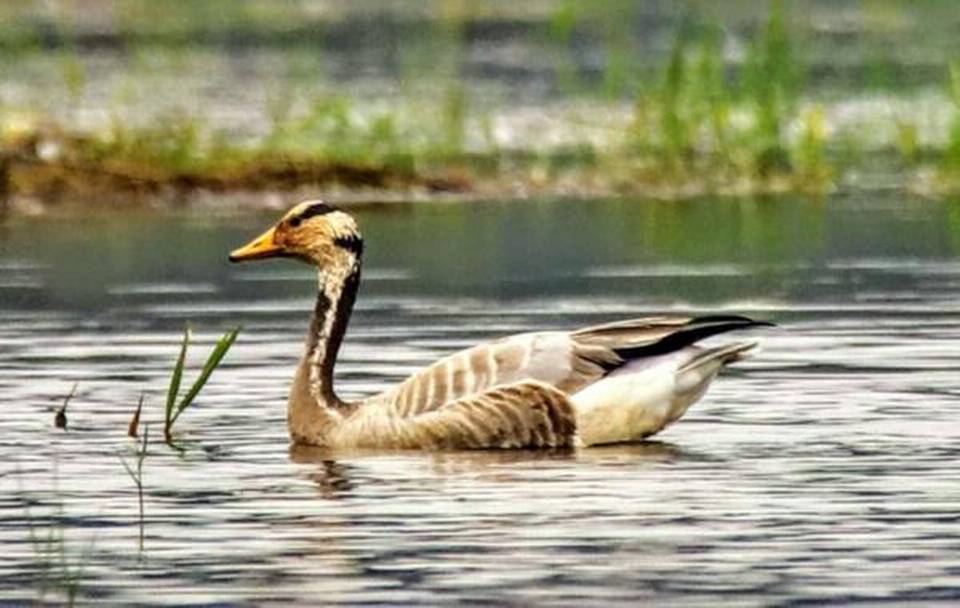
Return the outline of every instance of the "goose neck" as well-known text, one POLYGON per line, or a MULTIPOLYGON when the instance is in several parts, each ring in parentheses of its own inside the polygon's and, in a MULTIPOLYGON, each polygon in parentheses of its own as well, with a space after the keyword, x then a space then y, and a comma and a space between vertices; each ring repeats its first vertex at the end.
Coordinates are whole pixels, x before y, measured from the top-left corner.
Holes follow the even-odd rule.
POLYGON ((336 395, 333 384, 335 364, 352 311, 359 286, 361 265, 359 255, 349 263, 321 270, 319 274, 317 300, 307 342, 307 355, 312 396, 320 406, 327 407, 343 406, 344 402, 336 395))

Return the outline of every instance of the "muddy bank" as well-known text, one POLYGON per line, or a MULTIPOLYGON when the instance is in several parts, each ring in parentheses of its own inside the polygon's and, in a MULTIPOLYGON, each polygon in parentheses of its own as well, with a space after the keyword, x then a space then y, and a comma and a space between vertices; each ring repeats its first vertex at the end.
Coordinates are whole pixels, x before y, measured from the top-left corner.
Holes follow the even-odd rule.
POLYGON ((62 206, 159 207, 188 205, 211 206, 228 197, 231 205, 246 207, 273 207, 280 200, 321 196, 348 203, 515 199, 542 197, 578 198, 635 195, 657 199, 684 199, 710 194, 725 196, 760 195, 792 192, 820 196, 834 189, 831 183, 803 183, 788 173, 773 173, 755 179, 708 171, 683 179, 659 173, 656 168, 618 158, 595 159, 589 163, 573 160, 563 153, 549 159, 539 155, 465 156, 445 165, 439 164, 420 170, 406 170, 384 165, 355 165, 281 156, 261 157, 228 165, 207 172, 167 170, 151 166, 119 163, 94 164, 62 159, 47 160, 18 153, 7 153, 0 164, 0 197, 8 211, 31 214, 62 206))

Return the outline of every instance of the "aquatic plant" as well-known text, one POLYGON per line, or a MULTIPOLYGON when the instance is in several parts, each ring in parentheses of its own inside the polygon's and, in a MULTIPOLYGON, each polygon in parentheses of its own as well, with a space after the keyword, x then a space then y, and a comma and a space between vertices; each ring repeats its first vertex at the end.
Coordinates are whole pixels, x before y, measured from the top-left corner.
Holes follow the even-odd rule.
POLYGON ((743 137, 733 129, 730 119, 732 99, 736 92, 726 78, 721 57, 722 38, 717 30, 704 30, 697 38, 683 29, 678 35, 672 51, 656 86, 642 92, 635 103, 633 121, 627 132, 627 147, 648 166, 655 167, 661 175, 672 179, 682 178, 693 171, 705 169, 707 165, 721 170, 738 162, 732 143, 743 145, 743 137))
MULTIPOLYGON (((30 511, 30 504, 34 501, 23 490, 19 469, 16 475, 19 497, 23 504, 23 510, 33 554, 34 566, 37 572, 36 582, 41 604, 46 599, 48 592, 62 593, 65 605, 74 606, 81 590, 86 564, 94 543, 93 537, 85 550, 77 556, 70 550, 66 540, 64 508, 62 502, 56 501, 55 512, 46 518, 46 523, 41 525, 47 529, 45 533, 38 532, 38 518, 30 511)), ((54 456, 54 495, 59 495, 58 459, 54 456)))
POLYGON ((895 122, 895 147, 900 156, 908 165, 912 165, 916 164, 920 157, 920 137, 918 125, 913 121, 905 119, 900 119, 895 122))
POLYGON ((81 583, 84 571, 85 556, 73 558, 69 555, 65 538, 65 533, 62 525, 50 524, 45 535, 40 536, 36 533, 33 524, 29 524, 30 541, 33 545, 36 564, 40 571, 40 593, 42 598, 51 589, 58 590, 64 594, 67 606, 74 606, 81 587, 81 583))
POLYGON ((64 399, 62 404, 55 414, 54 425, 57 428, 66 430, 68 425, 68 421, 66 413, 69 402, 74 397, 78 384, 79 383, 74 383, 74 384, 70 391, 64 399))
POLYGON ((828 133, 823 111, 815 107, 802 109, 799 101, 804 71, 794 54, 786 25, 784 3, 773 1, 769 17, 761 33, 751 41, 738 73, 731 72, 723 61, 724 33, 719 27, 691 26, 681 29, 656 86, 641 92, 635 104, 632 126, 627 130, 626 149, 639 160, 647 178, 676 182, 693 180, 706 186, 747 180, 759 187, 823 189, 833 177, 827 153, 828 133))
POLYGON ((601 82, 598 90, 602 96, 612 101, 619 101, 630 95, 635 95, 639 80, 640 62, 635 48, 636 42, 634 25, 640 17, 642 5, 631 0, 614 0, 603 3, 602 7, 591 4, 585 7, 588 12, 596 11, 597 31, 600 38, 605 60, 602 69, 601 82))
POLYGON ((70 48, 61 55, 60 66, 64 85, 67 91, 70 100, 75 103, 82 97, 86 89, 87 83, 87 73, 84 65, 75 49, 70 48))
POLYGON ((948 171, 955 172, 960 170, 960 62, 954 61, 949 66, 948 94, 954 110, 954 115, 950 123, 943 161, 943 164, 948 171))
POLYGON ((947 77, 944 91, 951 107, 951 111, 942 143, 921 140, 919 125, 902 120, 897 122, 897 148, 901 157, 908 165, 913 165, 921 170, 914 174, 910 187, 926 195, 937 195, 960 192, 960 59, 949 63, 947 67, 947 77))
POLYGON ((174 425, 180 416, 194 401, 237 338, 240 327, 225 333, 218 341, 205 362, 196 380, 182 398, 178 398, 185 365, 187 352, 191 337, 191 332, 189 327, 185 329, 179 355, 176 361, 172 372, 167 394, 164 424, 164 436, 167 443, 172 443, 172 434, 174 425))
POLYGON ((145 394, 142 391, 135 411, 128 426, 128 436, 132 438, 137 438, 139 435, 139 426, 145 394))
POLYGON ((573 46, 574 38, 582 10, 580 4, 572 0, 564 0, 557 4, 547 23, 546 28, 547 39, 552 45, 562 48, 563 52, 553 53, 557 84, 559 90, 569 95, 580 93, 584 88, 579 72, 579 67, 573 46))
MULTIPOLYGON (((753 137, 758 148, 755 155, 759 162, 781 162, 786 155, 783 130, 786 123, 796 110, 802 83, 802 70, 794 55, 785 20, 784 0, 774 0, 771 4, 771 11, 762 36, 755 39, 749 47, 744 63, 738 91, 738 101, 745 104, 753 110, 753 137)), ((768 168, 761 165, 757 168, 762 172, 768 168)))
MULTIPOLYGON (((143 480, 143 464, 146 458, 149 440, 149 424, 144 426, 144 431, 141 440, 137 445, 134 455, 135 461, 132 465, 121 455, 120 460, 125 470, 137 488, 139 515, 138 519, 139 525, 139 551, 142 555, 144 544, 145 528, 144 505, 143 480)), ((139 414, 139 405, 137 411, 139 414)))
POLYGON ((169 117, 156 127, 144 128, 132 128, 116 117, 108 133, 93 139, 79 151, 84 159, 118 169, 125 169, 137 171, 181 173, 211 167, 213 160, 217 158, 205 145, 210 139, 198 120, 185 114, 177 114, 169 117))
POLYGON ((467 118, 469 114, 469 101, 465 86, 457 85, 449 88, 444 99, 442 110, 441 142, 439 151, 445 156, 453 156, 462 155, 466 149, 467 126, 467 118))
POLYGON ((265 149, 275 153, 299 157, 321 159, 326 162, 365 165, 389 164, 397 166, 409 166, 413 151, 413 139, 400 131, 395 113, 385 112, 362 117, 356 110, 354 102, 344 96, 316 96, 305 114, 278 121, 264 144, 265 149))
POLYGON ((794 179, 798 181, 797 190, 803 190, 808 188, 817 191, 832 179, 832 172, 826 156, 827 127, 823 109, 817 106, 803 110, 799 120, 799 133, 789 151, 789 155, 794 174, 794 179))
MULTIPOLYGON (((324 89, 322 35, 303 27, 302 19, 317 19, 289 6, 265 5, 252 12, 230 6, 132 10, 118 5, 116 29, 104 35, 130 37, 130 95, 137 95, 139 79, 161 61, 168 67, 195 60, 181 42, 203 34, 200 45, 224 46, 249 30, 271 45, 288 25, 304 36, 283 46, 287 64, 279 87, 270 87, 263 109, 269 130, 218 128, 205 116, 170 108, 153 123, 132 122, 120 108, 139 105, 115 95, 115 123, 101 132, 81 132, 45 116, 31 115, 32 132, 6 137, 7 163, 0 152, 0 202, 6 187, 12 198, 91 198, 103 193, 177 193, 204 190, 282 190, 335 184, 347 187, 453 190, 478 186, 489 191, 553 191, 651 192, 680 197, 709 190, 735 192, 826 190, 851 160, 846 153, 869 139, 830 124, 828 111, 804 99, 805 59, 792 34, 791 4, 778 0, 764 3, 769 15, 757 25, 745 11, 731 34, 699 9, 680 12, 673 49, 655 66, 637 52, 644 10, 628 0, 588 3, 561 0, 535 12, 518 33, 549 49, 556 88, 583 101, 616 104, 634 95, 634 108, 626 125, 615 123, 619 105, 590 106, 588 116, 575 104, 544 104, 559 137, 527 138, 526 122, 514 131, 514 115, 493 115, 485 98, 472 96, 463 72, 476 21, 490 18, 486 11, 461 2, 441 2, 423 19, 404 24, 416 33, 397 41, 395 81, 405 98, 351 97, 324 89), (223 11, 221 22, 202 21, 223 11)), ((29 52, 50 53, 60 61, 65 101, 83 94, 86 77, 83 68, 89 31, 70 32, 51 11, 29 26, 48 35, 29 52)), ((920 141, 921 125, 898 116, 885 144, 898 150, 908 164, 934 163, 945 185, 960 168, 960 126, 950 126, 943 144, 920 141)), ((0 23, 0 47, 17 46, 20 34, 0 23)), ((0 106, 0 116, 16 117, 18 108, 0 106)))
MULTIPOLYGON (((952 114, 948 124, 941 154, 935 159, 935 171, 921 172, 920 177, 913 186, 922 192, 929 193, 955 192, 960 190, 960 61, 953 61, 948 65, 947 74, 946 94, 952 107, 952 114)), ((906 148, 901 144, 900 148, 901 154, 906 160, 919 160, 924 156, 929 157, 931 150, 922 150, 916 142, 919 138, 913 133, 913 149, 906 148)))

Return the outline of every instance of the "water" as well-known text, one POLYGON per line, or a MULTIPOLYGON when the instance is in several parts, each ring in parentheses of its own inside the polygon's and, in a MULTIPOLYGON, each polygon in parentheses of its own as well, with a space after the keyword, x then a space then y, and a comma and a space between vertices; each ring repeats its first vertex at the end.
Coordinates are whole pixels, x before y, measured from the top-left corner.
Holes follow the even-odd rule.
POLYGON ((960 485, 955 474, 960 445, 957 339, 960 335, 960 212, 955 204, 875 194, 868 199, 658 202, 590 201, 373 207, 356 210, 368 242, 364 285, 338 370, 341 391, 354 397, 379 391, 437 356, 503 333, 569 327, 658 311, 739 312, 777 321, 760 356, 731 370, 682 421, 649 443, 564 453, 335 453, 289 447, 284 425, 285 391, 300 350, 315 287, 311 270, 287 260, 231 267, 224 254, 263 228, 275 215, 232 215, 208 211, 77 215, 55 210, 41 219, 6 219, 0 230, 0 602, 63 601, 64 567, 77 568, 81 600, 170 605, 449 603, 578 605, 646 601, 669 605, 756 605, 883 600, 929 603, 960 599, 960 485), (188 380, 219 333, 243 324, 241 337, 193 409, 178 422, 180 451, 153 442, 145 464, 145 547, 139 552, 136 491, 117 457, 133 448, 124 431, 139 395, 146 391, 145 419, 159 438, 163 394, 183 327, 189 321, 198 333, 188 380), (76 381, 67 433, 53 427, 54 410, 76 381), (43 557, 51 547, 58 561, 44 570, 43 557))

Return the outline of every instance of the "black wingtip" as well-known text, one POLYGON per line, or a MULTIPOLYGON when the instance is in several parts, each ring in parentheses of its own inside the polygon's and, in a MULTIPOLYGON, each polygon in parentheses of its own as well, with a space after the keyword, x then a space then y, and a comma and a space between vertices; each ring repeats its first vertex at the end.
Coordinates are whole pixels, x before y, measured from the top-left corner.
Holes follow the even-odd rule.
POLYGON ((767 321, 758 321, 739 315, 710 315, 695 318, 685 325, 654 343, 642 346, 619 349, 614 350, 622 359, 631 359, 658 355, 676 351, 710 337, 730 331, 740 330, 757 327, 772 327, 776 325, 767 321))
POLYGON ((687 325, 690 326, 694 325, 717 324, 729 324, 740 325, 744 327, 755 326, 776 326, 774 323, 763 320, 755 320, 745 316, 739 315, 704 315, 692 319, 687 325))

